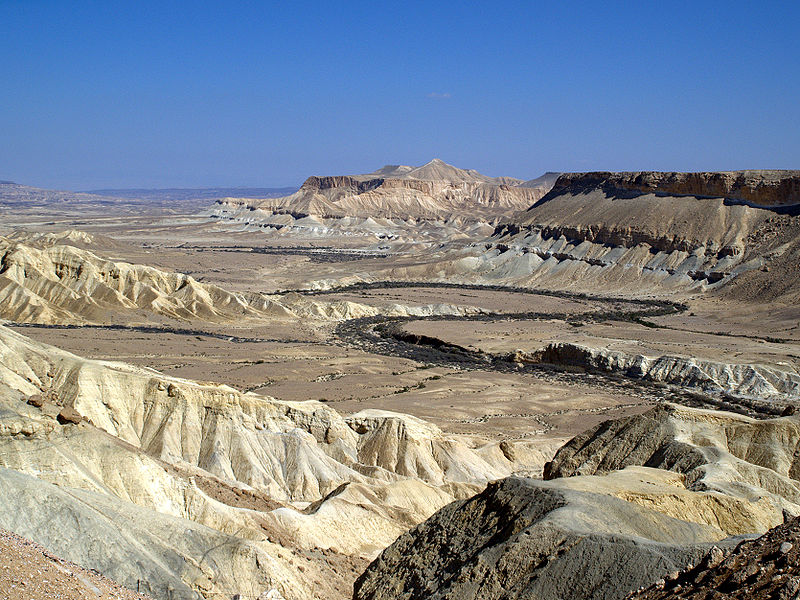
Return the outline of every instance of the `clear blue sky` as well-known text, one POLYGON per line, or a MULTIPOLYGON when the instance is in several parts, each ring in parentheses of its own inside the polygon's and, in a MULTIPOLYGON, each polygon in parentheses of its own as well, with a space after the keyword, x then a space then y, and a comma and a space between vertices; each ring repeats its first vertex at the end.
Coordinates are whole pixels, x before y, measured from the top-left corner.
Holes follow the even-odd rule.
POLYGON ((434 157, 488 174, 532 178, 547 170, 713 170, 755 168, 800 168, 800 3, 796 2, 357 2, 151 2, 0 0, 0 178, 38 186, 68 189, 223 185, 272 186, 299 184, 307 175, 367 172, 387 163, 421 164, 434 157))

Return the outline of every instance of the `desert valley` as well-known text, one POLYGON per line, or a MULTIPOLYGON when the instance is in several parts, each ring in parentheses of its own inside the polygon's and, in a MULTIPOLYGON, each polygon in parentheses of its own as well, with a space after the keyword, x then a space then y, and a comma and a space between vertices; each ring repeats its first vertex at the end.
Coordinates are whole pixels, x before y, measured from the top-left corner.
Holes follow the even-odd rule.
POLYGON ((800 589, 798 522, 800 515, 800 209, 800 171, 548 173, 531 180, 487 176, 435 159, 419 167, 389 165, 368 174, 310 176, 299 189, 53 191, 0 183, 0 584, 7 598, 47 598, 49 580, 65 598, 245 599, 326 600, 453 599, 794 598, 800 589))

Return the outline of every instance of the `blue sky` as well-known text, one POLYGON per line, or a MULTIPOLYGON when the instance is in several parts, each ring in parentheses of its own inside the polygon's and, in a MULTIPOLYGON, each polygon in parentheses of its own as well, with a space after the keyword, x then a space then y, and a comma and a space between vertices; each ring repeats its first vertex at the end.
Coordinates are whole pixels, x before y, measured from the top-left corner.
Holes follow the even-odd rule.
POLYGON ((755 168, 800 168, 800 3, 796 2, 371 2, 149 2, 0 0, 0 178, 45 187, 76 189, 115 187, 276 186, 298 184, 308 175, 366 172, 388 163, 421 164, 434 157, 488 174, 532 178, 547 170, 713 170, 755 168))

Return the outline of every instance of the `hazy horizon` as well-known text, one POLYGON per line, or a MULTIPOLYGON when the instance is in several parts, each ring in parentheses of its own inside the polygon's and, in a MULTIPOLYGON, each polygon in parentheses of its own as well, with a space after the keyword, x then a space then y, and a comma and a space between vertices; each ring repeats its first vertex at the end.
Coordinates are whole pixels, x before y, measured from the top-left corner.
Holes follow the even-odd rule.
POLYGON ((407 3, 374 9, 374 4, 349 3, 346 8, 319 3, 236 6, 213 2, 198 9, 190 3, 76 3, 7 1, 0 4, 0 16, 8 31, 0 42, 0 76, 7 90, 0 113, 0 178, 38 187, 72 190, 125 188, 296 187, 309 175, 366 173, 386 164, 422 165, 433 157, 489 175, 532 179, 547 171, 626 170, 701 171, 800 168, 800 44, 795 33, 800 7, 783 2, 760 5, 758 11, 742 1, 713 6, 618 3, 610 9, 590 3, 554 7, 519 3, 477 8, 455 3, 407 3))

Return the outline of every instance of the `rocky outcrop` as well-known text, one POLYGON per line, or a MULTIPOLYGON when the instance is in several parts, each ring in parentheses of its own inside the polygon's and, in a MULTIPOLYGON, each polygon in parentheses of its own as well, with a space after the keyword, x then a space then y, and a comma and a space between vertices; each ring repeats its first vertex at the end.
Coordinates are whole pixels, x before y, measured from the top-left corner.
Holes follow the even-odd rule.
POLYGON ((628 191, 644 193, 655 193, 672 196, 717 197, 762 206, 778 207, 800 204, 800 170, 746 170, 725 172, 616 172, 565 173, 561 175, 552 190, 553 196, 568 190, 592 189, 599 186, 608 191, 628 191))
POLYGON ((552 461, 545 466, 545 479, 609 473, 632 465, 671 470, 684 475, 687 489, 697 491, 711 491, 749 500, 766 501, 793 515, 800 515, 800 463, 797 455, 800 444, 800 417, 794 415, 772 419, 757 420, 727 412, 695 409, 666 404, 634 417, 606 422, 572 439, 559 450, 552 461))
POLYGON ((627 600, 712 600, 716 598, 724 598, 732 600, 767 600, 796 598, 800 592, 800 520, 796 518, 775 528, 756 540, 742 542, 730 554, 718 549, 712 550, 699 564, 690 569, 670 574, 646 589, 629 596, 627 600))
POLYGON ((479 599, 483 600, 529 598, 611 599, 624 597, 626 593, 697 560, 708 552, 710 542, 718 542, 718 533, 705 526, 676 519, 634 504, 600 494, 559 488, 557 483, 514 478, 488 485, 486 490, 470 499, 450 504, 424 523, 402 536, 376 559, 355 583, 354 600, 445 599, 479 599))

